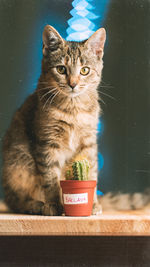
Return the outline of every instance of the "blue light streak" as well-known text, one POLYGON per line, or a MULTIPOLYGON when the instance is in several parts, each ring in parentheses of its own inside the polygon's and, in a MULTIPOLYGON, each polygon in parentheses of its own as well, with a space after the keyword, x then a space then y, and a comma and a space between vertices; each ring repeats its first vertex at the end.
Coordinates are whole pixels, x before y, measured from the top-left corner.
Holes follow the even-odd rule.
MULTIPOLYGON (((73 16, 68 21, 69 26, 66 32, 67 32, 67 38, 65 38, 69 41, 82 41, 88 39, 101 25, 104 18, 106 14, 107 7, 110 0, 105 0, 101 1, 97 0, 93 1, 94 0, 74 0, 72 3, 73 9, 69 13, 73 16), (97 8, 98 11, 100 15, 94 14, 93 11, 97 8), (99 22, 94 24, 93 20, 99 20, 99 22), (94 5, 93 5, 88 2, 94 2, 94 5)), ((98 171, 99 171, 103 168, 104 164, 104 159, 101 153, 99 151, 98 153, 98 171)), ((99 137, 102 132, 103 128, 103 126, 101 120, 99 120, 97 127, 97 136, 99 137)), ((103 193, 99 190, 97 190, 97 195, 103 195, 103 193)))

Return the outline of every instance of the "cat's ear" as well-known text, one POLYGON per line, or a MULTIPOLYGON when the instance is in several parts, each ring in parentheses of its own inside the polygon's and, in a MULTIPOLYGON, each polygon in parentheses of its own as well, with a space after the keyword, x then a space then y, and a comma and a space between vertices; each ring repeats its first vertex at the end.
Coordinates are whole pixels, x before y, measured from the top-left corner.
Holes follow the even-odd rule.
POLYGON ((48 50, 53 51, 58 49, 58 47, 62 44, 63 46, 64 41, 63 39, 57 31, 52 26, 48 25, 46 25, 43 32, 43 55, 46 55, 48 50))
POLYGON ((87 47, 88 48, 92 50, 97 56, 99 56, 103 55, 103 51, 106 38, 106 32, 104 28, 101 28, 95 32, 86 42, 85 44, 87 47))

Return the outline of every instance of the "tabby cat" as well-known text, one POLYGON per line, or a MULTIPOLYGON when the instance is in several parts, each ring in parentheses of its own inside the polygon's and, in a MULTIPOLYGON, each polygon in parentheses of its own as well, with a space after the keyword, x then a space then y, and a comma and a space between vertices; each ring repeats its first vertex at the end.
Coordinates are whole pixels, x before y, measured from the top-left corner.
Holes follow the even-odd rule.
MULTIPOLYGON (((102 28, 96 31, 88 40, 81 42, 69 42, 64 40, 52 26, 47 25, 44 29, 43 36, 43 50, 42 71, 35 92, 27 98, 23 105, 16 112, 10 126, 4 138, 3 149, 3 184, 5 195, 5 201, 12 210, 16 212, 23 213, 49 215, 61 215, 63 211, 61 192, 59 182, 63 177, 63 171, 67 163, 73 158, 79 154, 84 154, 90 162, 90 178, 97 180, 97 149, 96 138, 98 118, 101 110, 98 101, 98 95, 97 88, 101 80, 101 76, 103 65, 103 50, 106 37, 105 30, 102 28)), ((93 214, 99 208, 95 192, 93 214)))

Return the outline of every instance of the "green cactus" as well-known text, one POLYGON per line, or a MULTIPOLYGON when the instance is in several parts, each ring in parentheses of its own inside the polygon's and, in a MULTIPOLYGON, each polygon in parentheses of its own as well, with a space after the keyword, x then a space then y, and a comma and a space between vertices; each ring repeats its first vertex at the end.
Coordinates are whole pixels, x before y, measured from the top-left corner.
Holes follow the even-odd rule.
POLYGON ((66 180, 68 180, 72 179, 71 172, 71 170, 67 170, 65 176, 66 176, 66 180))
POLYGON ((73 174, 73 180, 88 180, 89 167, 89 163, 88 160, 84 159, 82 159, 84 160, 76 161, 72 164, 73 174))

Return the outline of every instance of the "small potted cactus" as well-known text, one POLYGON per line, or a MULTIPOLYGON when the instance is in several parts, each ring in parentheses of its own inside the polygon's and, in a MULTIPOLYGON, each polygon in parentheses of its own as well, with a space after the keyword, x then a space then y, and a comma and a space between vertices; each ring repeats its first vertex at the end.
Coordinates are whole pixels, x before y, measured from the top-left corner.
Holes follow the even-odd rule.
POLYGON ((89 170, 90 166, 88 161, 87 159, 83 159, 81 160, 76 160, 71 164, 70 168, 66 170, 65 175, 66 180, 62 181, 60 181, 60 184, 62 188, 63 201, 64 205, 65 215, 70 216, 90 216, 92 212, 93 200, 94 190, 96 186, 96 181, 94 180, 89 180, 89 170))

